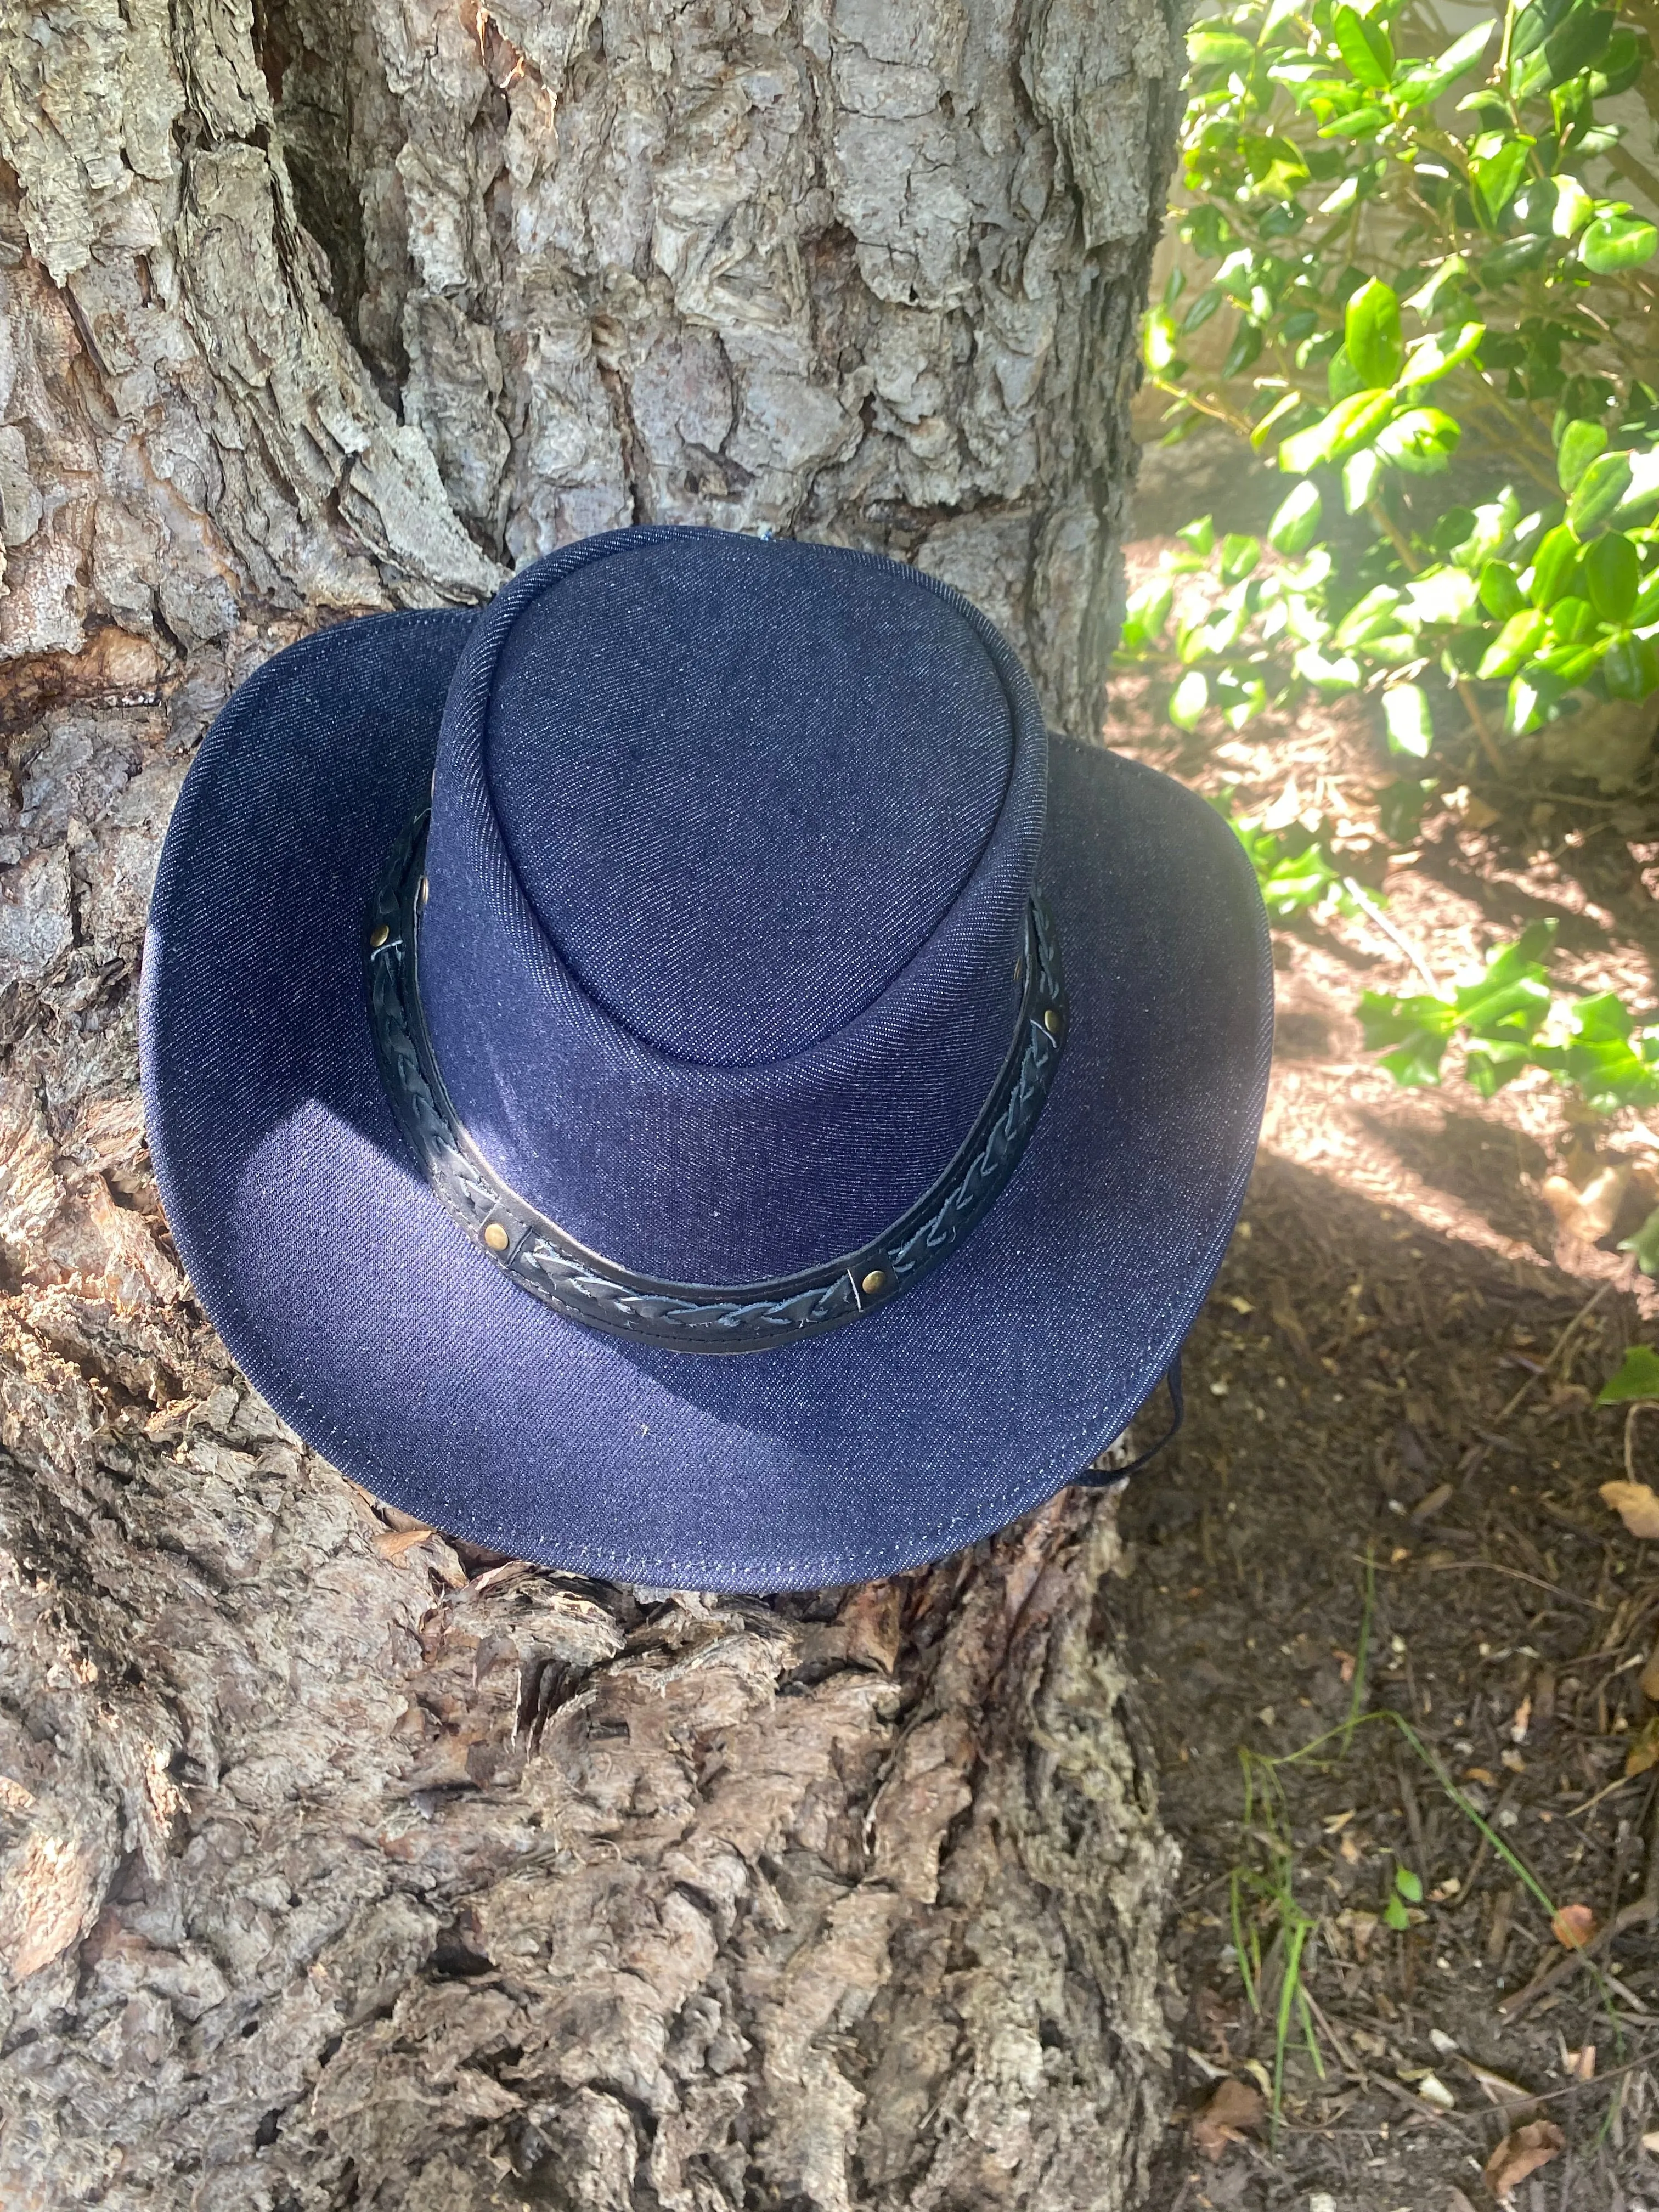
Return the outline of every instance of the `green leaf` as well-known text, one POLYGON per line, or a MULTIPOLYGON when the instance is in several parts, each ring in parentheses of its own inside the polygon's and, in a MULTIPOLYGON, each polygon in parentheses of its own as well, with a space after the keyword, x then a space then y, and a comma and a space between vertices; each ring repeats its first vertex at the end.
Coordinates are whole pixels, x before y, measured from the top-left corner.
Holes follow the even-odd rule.
POLYGON ((1529 925, 1518 940, 1492 948, 1482 976, 1475 982, 1455 988, 1451 997, 1458 1017, 1474 1037, 1523 1032, 1529 1036, 1549 1008, 1549 994, 1544 957, 1553 949, 1556 927, 1553 919, 1529 925))
POLYGON ((1565 0, 1526 0, 1516 10, 1510 31, 1510 51, 1512 58, 1523 57, 1539 49, 1565 10, 1565 0))
POLYGON ((1391 420, 1376 438, 1376 449, 1382 458, 1410 474, 1426 475, 1445 469, 1462 437, 1460 427, 1454 418, 1432 406, 1407 409, 1391 420))
POLYGON ((1260 541, 1254 536, 1240 533, 1229 533, 1222 538, 1219 551, 1219 568, 1223 583, 1229 585, 1240 581, 1257 566, 1261 553, 1260 541))
MULTIPOLYGON (((1659 1355, 1644 1345, 1637 1342, 1628 1348, 1620 1369, 1603 1386, 1595 1401, 1599 1406, 1659 1398, 1659 1355)), ((1650 1216, 1638 1236, 1644 1237, 1653 1225, 1654 1217, 1650 1216)), ((1637 1240, 1632 1238, 1630 1245, 1620 1249, 1634 1249, 1637 1240)))
POLYGON ((1596 613, 1605 621, 1618 625, 1628 620, 1635 606, 1640 581, 1639 557, 1635 545, 1621 532, 1611 532, 1594 541, 1584 554, 1584 576, 1589 599, 1596 613))
POLYGON ((1410 1905, 1420 1905, 1423 1899, 1423 1886, 1420 1879, 1415 1872, 1403 1865, 1397 1865, 1393 1885, 1399 1896, 1410 1905))
POLYGON ((1352 646, 1389 635, 1400 629, 1401 592, 1390 585, 1379 585, 1363 595, 1344 615, 1331 635, 1338 646, 1352 646))
POLYGON ((1604 453, 1589 464, 1578 480, 1568 503, 1566 521, 1581 543, 1606 527, 1622 501, 1632 479, 1630 456, 1621 452, 1604 453))
POLYGON ((1340 465, 1345 511, 1351 514, 1357 513, 1369 502, 1382 472, 1382 464, 1376 450, 1367 449, 1350 454, 1340 465))
POLYGON ((1602 423, 1577 419, 1566 424, 1558 447, 1558 477, 1564 493, 1571 494, 1590 464, 1607 448, 1607 433, 1602 423))
POLYGON ((1215 540, 1212 518, 1207 514, 1183 526, 1176 532, 1176 536, 1200 556, 1207 557, 1213 547, 1215 540))
MULTIPOLYGON (((1349 138, 1362 139, 1376 136, 1390 119, 1387 110, 1374 103, 1366 103, 1359 107, 1337 117, 1322 129, 1319 134, 1322 138, 1349 138)), ((1324 203, 1324 211, 1332 211, 1332 201, 1324 203)), ((1352 185, 1356 182, 1351 179, 1348 183, 1352 185)))
POLYGON ((1359 666, 1351 655, 1345 654, 1334 659, 1328 659, 1316 647, 1309 645, 1297 652, 1292 663, 1297 674, 1317 690, 1322 697, 1333 697, 1358 688, 1362 678, 1359 666))
POLYGON ((1564 176, 1556 179, 1557 197, 1551 225, 1553 234, 1559 239, 1569 239, 1577 234, 1590 219, 1594 211, 1594 203, 1590 195, 1576 178, 1564 176))
POLYGON ((1178 347, 1178 331, 1174 319, 1168 307, 1158 307, 1147 313, 1143 331, 1142 349, 1146 367, 1154 377, 1172 379, 1179 374, 1181 365, 1178 347))
POLYGON ((1369 87, 1382 88, 1389 85, 1395 66, 1393 45, 1382 24, 1362 16, 1353 7, 1339 3, 1332 13, 1332 32, 1344 61, 1356 82, 1369 87))
MULTIPOLYGON (((1659 1273, 1659 1206, 1650 1212, 1632 1236, 1620 1243, 1619 1249, 1632 1252, 1641 1272, 1650 1277, 1659 1273)), ((1643 1379, 1647 1387, 1637 1395, 1659 1396, 1659 1357, 1644 1346, 1635 1346, 1626 1356, 1626 1368, 1634 1352, 1642 1352, 1651 1370, 1643 1379)), ((1620 1378, 1616 1377, 1606 1387, 1610 1391, 1620 1378)), ((1603 1402, 1618 1402, 1606 1400, 1604 1392, 1603 1402)))
POLYGON ((1535 606, 1547 608, 1572 588, 1580 556, 1579 544, 1564 523, 1551 530, 1540 542, 1535 556, 1529 597, 1535 606))
POLYGON ((1595 275, 1613 274, 1645 264, 1659 248, 1659 230, 1653 223, 1625 213, 1598 216, 1585 230, 1578 250, 1584 264, 1595 275))
POLYGON ((1631 1012, 1616 994, 1608 991, 1577 1001, 1568 1009, 1568 1037, 1565 1045, 1540 1046, 1533 1057, 1560 1078, 1574 1084, 1592 1111, 1607 1112, 1621 1106, 1648 1104, 1659 1098, 1659 1074, 1650 1056, 1656 1049, 1646 1033, 1636 1038, 1631 1012))
POLYGON ((1464 323, 1455 335, 1434 334, 1414 343, 1406 361, 1398 381, 1408 388, 1422 388, 1474 356, 1486 334, 1486 326, 1480 323, 1464 323))
POLYGON ((1601 670, 1604 686, 1610 696, 1632 701, 1644 700, 1659 687, 1659 650, 1651 640, 1637 638, 1625 631, 1609 641, 1601 655, 1601 670))
POLYGON ((1180 326, 1183 334, 1191 334, 1201 327, 1224 305, 1225 295, 1218 287, 1209 286, 1198 295, 1182 319, 1180 326))
POLYGON ((1367 1050, 1382 1053, 1381 1063, 1403 1088, 1437 1084, 1442 1059, 1457 1020, 1455 1006, 1437 994, 1397 1000, 1372 991, 1363 993, 1357 1009, 1367 1050))
POLYGON ((1406 302, 1425 321, 1442 312, 1443 306, 1468 288, 1468 270, 1463 256, 1453 254, 1442 260, 1416 292, 1409 295, 1406 302))
POLYGON ((1209 688, 1206 676, 1198 669, 1189 669, 1182 675, 1171 696, 1168 709, 1170 720, 1182 729, 1191 731, 1208 705, 1209 688))
POLYGON ((1319 465, 1339 459, 1370 442, 1392 415, 1395 401, 1392 391, 1369 389, 1354 393, 1329 411, 1322 422, 1283 441, 1279 449, 1279 466, 1287 472, 1303 476, 1319 465))
POLYGON ((1255 450, 1260 452, 1274 427, 1283 422, 1285 416, 1299 412, 1306 404, 1298 392, 1291 389, 1280 395, 1253 428, 1250 434, 1250 444, 1255 450))
POLYGON ((1287 557, 1296 557, 1306 550, 1317 535, 1322 511, 1322 495, 1314 482, 1305 479, 1293 487, 1274 514, 1267 531, 1268 544, 1287 557))
POLYGON ((1510 239, 1480 261, 1480 273, 1483 284, 1491 289, 1498 289, 1528 270, 1540 265, 1548 257, 1553 241, 1547 234, 1533 233, 1510 239))
POLYGON ((1659 496, 1659 449, 1633 452, 1629 455, 1632 469, 1632 481, 1617 512, 1617 520, 1622 523, 1632 521, 1638 513, 1659 496))
POLYGON ((1528 81, 1525 93, 1516 87, 1520 97, 1530 96, 1532 92, 1559 85, 1592 64, 1605 52, 1613 30, 1614 18, 1612 12, 1595 8, 1577 7, 1547 37, 1540 51, 1543 67, 1535 85, 1528 81))
POLYGON ((1490 43, 1497 24, 1491 18, 1466 33, 1431 63, 1411 65, 1411 76, 1401 83, 1403 70, 1396 72, 1395 94, 1412 106, 1437 97, 1480 58, 1490 43))
POLYGON ((1188 32, 1187 42, 1189 60, 1194 70, 1223 68, 1244 73, 1254 66, 1257 51, 1249 40, 1234 33, 1207 27, 1188 32))
POLYGON ((1596 624, 1595 614, 1588 599, 1573 592, 1559 598, 1548 611, 1552 639, 1559 643, 1578 644, 1594 633, 1596 624))
POLYGON ((1345 342, 1330 357, 1327 364, 1327 382, 1328 400, 1333 405, 1377 380, 1358 374, 1345 342))
POLYGON ((1416 684, 1406 683, 1395 685, 1382 693, 1382 706, 1390 751, 1421 759, 1430 753, 1433 737, 1432 722, 1426 694, 1416 684))
POLYGON ((1404 1932, 1409 1929, 1411 1923, 1408 1910, 1397 1895, 1390 1894, 1385 1904, 1382 1916, 1386 1925, 1397 1932, 1404 1932))
POLYGON ((1130 657, 1150 647, 1164 631, 1172 604, 1174 583, 1169 574, 1160 574, 1139 588, 1127 600, 1119 651, 1130 657))
POLYGON ((1474 579, 1465 571, 1449 563, 1423 570, 1407 587, 1412 624, 1418 629, 1440 627, 1459 628, 1474 619, 1478 602, 1474 579))
POLYGON ((1240 375, 1255 362, 1263 350, 1264 335, 1261 326, 1251 320, 1241 319, 1222 366, 1223 379, 1231 380, 1240 375))
POLYGON ((1526 168, 1529 147, 1522 139, 1510 138, 1490 155, 1471 156, 1468 163, 1471 183, 1490 224, 1495 225, 1519 185, 1526 168))
POLYGON ((1616 28, 1599 68, 1589 76, 1588 88, 1591 100, 1600 101, 1613 98, 1635 83, 1651 56, 1650 43, 1645 33, 1625 25, 1616 28))
POLYGON ((1504 623, 1522 611, 1526 604, 1514 570, 1506 562, 1494 561, 1486 562, 1480 572, 1477 588, 1481 605, 1494 620, 1504 623))
POLYGON ((1547 617, 1541 611, 1530 610, 1515 615, 1505 622, 1498 637, 1487 649, 1479 665, 1477 673, 1482 680, 1496 680, 1510 677, 1530 659, 1546 633, 1547 617))
POLYGON ((1435 551, 1443 558, 1454 553, 1471 538, 1476 527, 1476 517, 1474 510, 1467 507, 1455 506, 1443 511, 1435 523, 1431 541, 1435 551))
POLYGON ((1371 276, 1349 298, 1345 312, 1345 345, 1359 386, 1376 388, 1393 385, 1400 374, 1404 358, 1398 297, 1390 286, 1371 276))

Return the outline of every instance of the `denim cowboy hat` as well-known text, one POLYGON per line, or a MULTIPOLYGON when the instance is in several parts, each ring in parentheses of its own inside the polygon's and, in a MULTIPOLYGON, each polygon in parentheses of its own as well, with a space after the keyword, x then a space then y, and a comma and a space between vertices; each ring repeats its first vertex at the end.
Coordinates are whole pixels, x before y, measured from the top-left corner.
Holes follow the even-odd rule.
POLYGON ((160 862, 144 962, 140 1050, 151 1145, 166 1212, 197 1293, 252 1383, 330 1461, 404 1512, 507 1553, 622 1583, 757 1591, 864 1580, 939 1556, 1001 1525, 1080 1475, 1169 1371, 1219 1263, 1249 1174, 1270 1052, 1272 968, 1253 871, 1224 822, 1177 782, 1096 746, 1048 740, 1030 681, 994 628, 952 588, 873 554, 690 528, 641 527, 578 543, 524 569, 484 611, 404 613, 346 623, 278 653, 237 690, 185 780, 160 862))

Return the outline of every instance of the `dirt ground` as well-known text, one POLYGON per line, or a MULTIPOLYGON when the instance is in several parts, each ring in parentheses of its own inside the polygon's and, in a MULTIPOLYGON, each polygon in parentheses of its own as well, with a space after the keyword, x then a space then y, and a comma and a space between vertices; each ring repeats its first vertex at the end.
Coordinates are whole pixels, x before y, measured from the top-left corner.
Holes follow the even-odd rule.
MULTIPOLYGON (((1413 957, 1441 982, 1536 915, 1559 917, 1561 980, 1585 990, 1613 984, 1645 1009, 1659 1000, 1659 799, 1547 796, 1453 768, 1413 859, 1390 866, 1375 829, 1389 768, 1360 709, 1260 724, 1213 750, 1161 723, 1157 696, 1126 680, 1108 739, 1211 789, 1237 783, 1241 811, 1273 803, 1342 823, 1356 875, 1386 893, 1385 927, 1365 913, 1275 930, 1279 1015, 1273 1089, 1245 1220, 1188 1348, 1186 1431, 1125 1501, 1124 1619, 1161 1769, 1164 1814, 1185 1856, 1165 1989, 1182 2097, 1152 2199, 1156 2212, 1458 2212, 1492 2205, 1486 2165, 1504 2142, 1521 2212, 1620 2212, 1659 2203, 1659 1771, 1626 1772, 1655 1711, 1641 1687, 1659 1628, 1659 1547, 1632 1537, 1598 1492, 1625 1473, 1625 1412, 1591 1402, 1633 1340, 1659 1345, 1659 1297, 1615 1245, 1655 1202, 1659 1137, 1632 1111, 1589 1125, 1540 1077, 1483 1102, 1454 1073, 1438 1091, 1403 1092, 1367 1059, 1352 1009, 1362 988, 1414 989, 1413 957), (1260 1885, 1275 1875, 1308 1930, 1289 2004, 1277 2140, 1267 2117, 1289 1949, 1283 1914, 1260 1885), (1254 1767, 1255 1799, 1246 1818, 1243 1752, 1278 1761, 1324 1739, 1294 1764, 1254 1767), (1238 1964, 1238 1936, 1261 1956, 1254 2008, 1238 1964)), ((1636 1425, 1633 1473, 1659 1484, 1659 1421, 1636 1425)))

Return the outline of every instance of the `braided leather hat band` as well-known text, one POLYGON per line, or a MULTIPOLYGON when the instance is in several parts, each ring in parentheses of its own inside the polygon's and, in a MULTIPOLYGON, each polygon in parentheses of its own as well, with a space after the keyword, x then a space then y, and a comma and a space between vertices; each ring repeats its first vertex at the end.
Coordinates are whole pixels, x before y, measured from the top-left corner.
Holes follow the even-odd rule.
POLYGON ((735 1286, 674 1283, 641 1275, 593 1252, 542 1214, 498 1176, 457 1118, 434 1055, 419 998, 417 941, 428 815, 413 822, 374 899, 366 927, 369 1012, 381 1074, 402 1131, 432 1190, 481 1252, 523 1290, 574 1321, 605 1333, 692 1352, 751 1352, 844 1325, 885 1304, 950 1255, 1004 1189, 1042 1110, 1064 1046, 1068 1006, 1053 923, 1041 900, 1032 899, 1028 915, 1022 1001, 1009 1050, 980 1115, 945 1172, 912 1207, 856 1252, 792 1276, 735 1286))

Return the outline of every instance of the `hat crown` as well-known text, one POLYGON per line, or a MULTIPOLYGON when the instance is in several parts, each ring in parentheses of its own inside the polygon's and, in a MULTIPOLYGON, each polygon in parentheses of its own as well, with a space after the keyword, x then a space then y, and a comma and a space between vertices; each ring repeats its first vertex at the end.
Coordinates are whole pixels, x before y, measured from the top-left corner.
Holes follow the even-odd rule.
POLYGON ((677 1060, 713 1067, 757 1066, 796 1054, 841 1030, 894 981, 948 911, 996 828, 1014 755, 1013 713, 991 654, 937 591, 896 586, 893 564, 838 556, 823 548, 719 533, 680 533, 587 562, 527 606, 504 640, 490 691, 483 753, 490 799, 520 887, 549 939, 583 991, 636 1039, 677 1060))
POLYGON ((480 617, 450 689, 434 775, 419 983, 436 1061, 461 1122, 499 1177, 570 1236, 628 1269, 684 1283, 744 1284, 824 1263, 857 1247, 921 1199, 974 1126, 1012 1041, 1046 788, 1046 741, 1030 686, 1006 645, 960 595, 901 564, 844 549, 650 527, 586 541, 525 570, 480 617))

